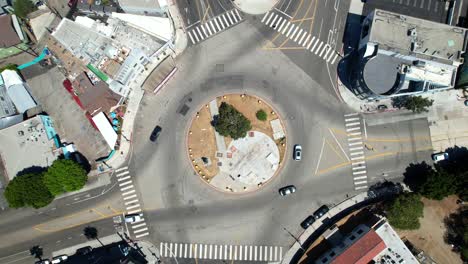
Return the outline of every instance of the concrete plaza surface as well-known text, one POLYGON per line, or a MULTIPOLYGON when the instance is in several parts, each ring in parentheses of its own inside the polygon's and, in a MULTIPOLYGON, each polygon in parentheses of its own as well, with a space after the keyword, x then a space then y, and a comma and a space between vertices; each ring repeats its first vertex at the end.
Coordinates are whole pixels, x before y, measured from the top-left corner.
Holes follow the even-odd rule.
POLYGON ((279 165, 279 151, 274 141, 270 137, 263 133, 256 131, 250 131, 246 137, 232 141, 229 146, 225 156, 218 158, 221 163, 220 167, 220 173, 211 180, 210 184, 215 187, 222 190, 225 189, 234 192, 252 191, 258 189, 273 177, 278 169, 279 165))

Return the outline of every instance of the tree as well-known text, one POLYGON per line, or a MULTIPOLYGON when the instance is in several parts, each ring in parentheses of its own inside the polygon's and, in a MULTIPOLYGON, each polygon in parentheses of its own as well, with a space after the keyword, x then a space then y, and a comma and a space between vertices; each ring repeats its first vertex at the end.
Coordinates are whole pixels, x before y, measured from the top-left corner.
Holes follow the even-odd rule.
POLYGON ((424 183, 427 181, 428 175, 435 173, 434 169, 429 165, 425 162, 414 164, 413 163, 408 166, 403 174, 404 178, 403 182, 414 192, 419 193, 424 183))
POLYGON ((6 187, 4 195, 10 207, 15 208, 30 206, 37 209, 45 206, 52 202, 54 197, 45 185, 43 181, 43 173, 26 173, 28 174, 19 175, 14 178, 6 187))
POLYGON ((438 170, 440 171, 434 172, 429 174, 424 184, 423 183, 419 192, 422 195, 430 199, 441 200, 446 197, 450 195, 455 194, 457 190, 456 180, 455 176, 446 172, 442 170, 438 170))
POLYGON ((386 213, 389 223, 393 226, 400 229, 417 229, 420 227, 419 218, 423 216, 423 209, 424 205, 420 200, 420 196, 414 193, 404 193, 386 205, 386 213))
POLYGON ((403 97, 402 96, 394 98, 392 103, 394 107, 403 108, 403 107, 414 112, 415 113, 427 112, 428 111, 428 107, 432 106, 432 105, 434 101, 420 96, 405 96, 403 97))
POLYGON ((215 128, 218 133, 224 136, 229 136, 234 139, 242 138, 246 136, 247 131, 251 130, 251 124, 249 120, 237 110, 233 106, 223 102, 220 106, 219 111, 219 115, 215 116, 215 119, 213 120, 213 124, 215 128))
POLYGON ((31 0, 15 0, 13 3, 13 5, 14 13, 21 18, 26 18, 27 15, 31 12, 36 10, 37 9, 36 7, 31 0))
POLYGON ((446 243, 454 245, 455 249, 459 249, 463 259, 468 261, 468 207, 460 207, 458 211, 449 215, 444 221, 446 228, 446 233, 444 238, 446 243))
POLYGON ((31 246, 30 251, 29 249, 31 255, 38 259, 40 260, 38 261, 42 261, 43 251, 43 250, 40 246, 36 245, 32 247, 31 246))
POLYGON ((59 159, 54 161, 52 165, 48 169, 44 176, 44 182, 47 187, 53 195, 57 195, 62 193, 67 192, 78 190, 82 188, 85 184, 87 180, 87 176, 86 172, 83 167, 74 161, 65 159, 59 159))
POLYGON ((83 233, 84 235, 88 240, 95 239, 103 246, 105 245, 99 240, 98 235, 98 230, 94 227, 88 226, 84 228, 83 233))
POLYGON ((262 109, 260 109, 260 110, 256 112, 256 116, 258 120, 265 121, 267 120, 267 113, 262 109))

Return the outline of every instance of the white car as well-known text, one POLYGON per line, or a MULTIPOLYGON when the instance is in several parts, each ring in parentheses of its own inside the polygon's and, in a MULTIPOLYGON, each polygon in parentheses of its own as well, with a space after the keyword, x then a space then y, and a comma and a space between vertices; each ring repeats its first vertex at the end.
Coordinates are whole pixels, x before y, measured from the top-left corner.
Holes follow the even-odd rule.
POLYGON ((61 255, 57 256, 53 258, 51 263, 54 264, 62 263, 63 262, 68 259, 68 256, 66 255, 61 255))
POLYGON ((142 215, 138 214, 127 214, 129 215, 125 215, 125 222, 128 223, 132 223, 137 222, 142 220, 142 215))
POLYGON ((432 158, 434 162, 438 162, 443 160, 447 160, 449 157, 448 153, 444 152, 439 152, 441 153, 436 153, 432 155, 432 158))
POLYGON ((293 153, 293 159, 297 161, 300 161, 302 156, 302 149, 301 145, 297 144, 294 146, 293 153))

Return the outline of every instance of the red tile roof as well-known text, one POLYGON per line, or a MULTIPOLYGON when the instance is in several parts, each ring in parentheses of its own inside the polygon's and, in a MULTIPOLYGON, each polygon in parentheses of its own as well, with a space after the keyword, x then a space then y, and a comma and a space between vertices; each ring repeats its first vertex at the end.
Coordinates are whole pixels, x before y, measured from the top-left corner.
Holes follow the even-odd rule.
POLYGON ((375 231, 371 229, 371 230, 349 247, 342 253, 331 262, 333 264, 367 264, 376 256, 386 248, 384 241, 378 236, 375 231))

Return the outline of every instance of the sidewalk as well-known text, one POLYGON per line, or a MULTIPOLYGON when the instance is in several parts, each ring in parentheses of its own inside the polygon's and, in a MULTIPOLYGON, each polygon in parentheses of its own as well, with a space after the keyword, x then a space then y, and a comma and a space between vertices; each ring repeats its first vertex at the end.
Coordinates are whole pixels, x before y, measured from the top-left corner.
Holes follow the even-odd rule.
POLYGON ((128 156, 131 151, 131 147, 134 123, 139 106, 144 94, 142 86, 149 74, 168 56, 172 56, 175 58, 183 52, 187 46, 187 38, 183 24, 182 18, 176 5, 176 1, 169 1, 168 14, 172 21, 175 33, 172 39, 165 45, 161 48, 161 52, 158 52, 156 56, 151 57, 151 62, 146 67, 147 69, 144 74, 139 75, 131 84, 127 104, 127 108, 123 120, 121 133, 122 133, 120 148, 106 163, 112 170, 121 167, 126 161, 128 156))
POLYGON ((278 0, 233 0, 234 5, 240 10, 245 13, 253 15, 257 15, 266 13, 274 8, 274 6, 280 1, 278 0))

